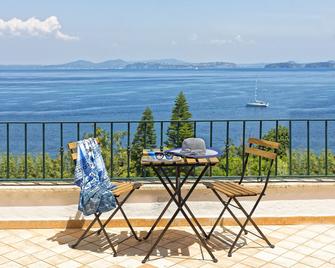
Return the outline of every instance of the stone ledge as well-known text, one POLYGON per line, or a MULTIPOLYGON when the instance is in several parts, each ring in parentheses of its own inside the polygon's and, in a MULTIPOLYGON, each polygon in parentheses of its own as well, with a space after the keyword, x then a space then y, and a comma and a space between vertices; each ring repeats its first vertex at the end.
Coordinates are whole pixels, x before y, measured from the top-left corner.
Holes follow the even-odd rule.
MULTIPOLYGON (((44 205, 55 206, 77 204, 79 197, 79 188, 74 185, 42 185, 38 186, 32 185, 27 186, 17 185, 12 185, 8 186, 2 185, 0 188, 0 206, 46 206, 44 205)), ((330 199, 334 198, 335 186, 335 182, 315 182, 303 183, 292 182, 288 183, 270 183, 267 190, 266 200, 275 200, 314 199, 330 199)), ((143 202, 151 203, 154 202, 163 202, 169 199, 167 192, 161 184, 145 183, 140 189, 134 192, 128 202, 132 203, 143 202)), ((216 197, 204 186, 200 183, 190 198, 190 201, 217 201, 216 197)), ((248 185, 256 190, 263 185, 260 183, 248 183, 248 185)), ((188 191, 192 184, 186 184, 183 188, 184 193, 188 191)))
MULTIPOLYGON (((0 229, 57 229, 86 228, 91 222, 91 220, 15 220, 7 221, 3 220, 0 220, 0 229)), ((255 217, 254 220, 259 225, 290 225, 313 224, 335 224, 335 216, 295 216, 290 217, 255 217)), ((145 227, 150 228, 156 219, 137 219, 133 218, 129 220, 134 227, 145 227)), ((124 219, 115 219, 106 226, 109 228, 119 228, 128 227, 124 219)), ((214 218, 197 218, 202 226, 213 226, 216 219, 214 218)), ((184 226, 189 227, 188 222, 182 218, 178 218, 170 225, 173 227, 184 226)), ((231 218, 225 218, 219 224, 219 226, 237 226, 236 222, 231 218)), ((157 227, 164 227, 168 221, 168 218, 162 218, 157 227)), ((94 224, 94 228, 99 228, 98 224, 94 224)))

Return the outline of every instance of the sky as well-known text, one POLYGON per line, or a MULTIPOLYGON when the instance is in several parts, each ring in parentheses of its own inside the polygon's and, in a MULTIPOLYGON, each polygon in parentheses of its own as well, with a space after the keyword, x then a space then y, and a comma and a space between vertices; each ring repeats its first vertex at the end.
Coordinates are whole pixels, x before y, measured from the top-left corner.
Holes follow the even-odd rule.
POLYGON ((112 59, 121 59, 133 61, 172 58, 193 62, 224 61, 239 63, 263 63, 293 60, 299 62, 305 62, 335 60, 335 0, 282 0, 278 1, 268 0, 212 0, 208 1, 200 0, 137 0, 101 0, 97 1, 85 0, 29 0, 0 0, 0 64, 56 64, 81 59, 97 62, 112 59))

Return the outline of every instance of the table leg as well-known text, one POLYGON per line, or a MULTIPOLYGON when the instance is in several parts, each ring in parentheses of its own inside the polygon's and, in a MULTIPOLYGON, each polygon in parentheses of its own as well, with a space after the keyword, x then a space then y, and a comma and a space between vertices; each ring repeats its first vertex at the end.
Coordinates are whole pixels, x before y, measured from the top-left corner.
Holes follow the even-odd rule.
MULTIPOLYGON (((166 211, 171 204, 173 200, 172 196, 170 199, 157 219, 146 235, 143 239, 145 240, 148 239, 148 238, 156 227, 159 222, 166 211)), ((157 169, 154 166, 153 169, 157 176, 161 181, 161 182, 164 180, 160 174, 159 171, 161 171, 169 182, 175 193, 172 195, 175 196, 177 195, 176 188, 173 184, 169 177, 167 175, 163 168, 157 169)), ((181 188, 186 181, 186 180, 189 176, 191 172, 194 168, 194 166, 193 166, 186 175, 182 182, 181 182, 180 186, 181 188)), ((171 194, 170 195, 171 197, 171 194)))
POLYGON ((179 170, 177 170, 175 193, 171 192, 164 180, 160 175, 159 172, 156 172, 159 178, 170 195, 171 197, 176 203, 178 207, 172 217, 167 224, 158 238, 145 257, 142 261, 142 264, 146 262, 150 256, 152 252, 156 247, 176 217, 179 212, 181 212, 197 236, 201 243, 205 248, 211 257, 213 262, 217 262, 217 260, 209 248, 205 241, 197 230, 188 216, 183 209, 183 207, 188 199, 192 193, 209 166, 205 166, 203 170, 190 189, 185 198, 182 198, 181 193, 181 186, 185 181, 184 179, 181 184, 179 178, 179 170), (176 200, 175 195, 178 195, 178 200, 176 200))
MULTIPOLYGON (((193 213, 186 203, 185 202, 184 206, 202 233, 204 237, 207 237, 207 235, 206 233, 193 213)), ((176 192, 176 188, 173 184, 169 177, 167 175, 163 168, 160 169, 165 177, 168 181, 174 191, 176 192)), ((192 166, 192 167, 186 175, 181 184, 180 187, 181 188, 188 177, 191 173, 193 169, 194 171, 194 166, 192 166)), ((169 193, 171 197, 170 201, 172 201, 173 197, 172 198, 172 193, 169 192, 169 193)), ((175 201, 176 203, 176 200, 175 201)))

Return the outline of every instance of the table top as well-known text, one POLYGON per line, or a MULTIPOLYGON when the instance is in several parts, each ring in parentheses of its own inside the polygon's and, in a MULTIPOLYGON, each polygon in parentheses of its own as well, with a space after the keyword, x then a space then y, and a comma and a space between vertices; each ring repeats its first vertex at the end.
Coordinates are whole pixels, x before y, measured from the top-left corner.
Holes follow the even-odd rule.
MULTIPOLYGON (((175 157, 171 160, 167 160, 163 159, 161 160, 153 159, 149 156, 148 155, 148 150, 143 150, 143 155, 141 159, 141 165, 144 166, 204 166, 209 165, 213 166, 219 163, 219 159, 217 157, 205 158, 185 158, 174 156, 175 157)), ((152 150, 154 151, 161 152, 159 151, 161 150, 157 149, 152 150)))

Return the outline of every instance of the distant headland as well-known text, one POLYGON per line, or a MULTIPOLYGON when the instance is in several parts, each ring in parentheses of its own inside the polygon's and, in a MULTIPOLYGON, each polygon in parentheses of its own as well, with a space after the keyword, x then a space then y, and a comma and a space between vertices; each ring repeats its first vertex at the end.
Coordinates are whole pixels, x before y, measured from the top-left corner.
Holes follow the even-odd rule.
POLYGON ((335 61, 316 62, 308 63, 298 63, 293 61, 265 64, 266 63, 246 64, 240 64, 229 62, 220 61, 192 63, 175 59, 166 59, 142 61, 127 61, 120 59, 114 59, 101 62, 93 62, 85 60, 79 60, 63 64, 47 65, 0 65, 0 69, 59 69, 63 70, 70 69, 99 69, 122 70, 157 70, 180 69, 190 70, 207 69, 220 69, 243 68, 288 69, 301 69, 324 68, 335 68, 335 61))
POLYGON ((266 68, 335 68, 335 61, 318 62, 310 63, 297 63, 293 61, 289 61, 287 62, 277 63, 267 64, 263 67, 266 68))

